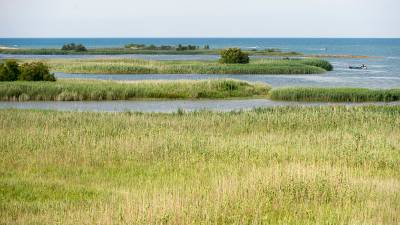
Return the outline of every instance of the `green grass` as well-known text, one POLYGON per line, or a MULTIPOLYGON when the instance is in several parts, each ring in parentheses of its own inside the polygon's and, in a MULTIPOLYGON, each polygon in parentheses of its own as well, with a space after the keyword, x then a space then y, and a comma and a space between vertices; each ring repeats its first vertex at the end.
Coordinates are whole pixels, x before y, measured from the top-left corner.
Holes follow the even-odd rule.
POLYGON ((266 85, 262 84, 251 84, 247 82, 227 79, 216 79, 218 80, 196 81, 142 81, 126 83, 122 82, 102 81, 97 81, 91 80, 87 81, 79 80, 60 80, 56 82, 0 82, 0 99, 7 101, 47 100, 68 101, 97 100, 125 100, 139 98, 152 98, 187 99, 210 98, 221 98, 244 97, 266 96, 270 88, 266 85))
POLYGON ((379 102, 388 101, 400 101, 400 89, 393 89, 387 90, 381 89, 373 90, 375 89, 353 88, 319 88, 296 87, 292 88, 283 88, 273 89, 270 93, 270 98, 274 100, 297 101, 311 101, 334 102, 360 102, 375 101, 379 102))
POLYGON ((326 68, 330 63, 320 59, 301 59, 293 60, 271 59, 255 59, 251 60, 250 64, 222 64, 215 61, 153 61, 133 59, 96 59, 72 60, 64 59, 58 60, 55 59, 46 61, 55 72, 76 73, 86 73, 129 74, 320 74, 326 72, 326 68))
POLYGON ((371 107, 348 107, 282 108, 260 109, 247 112, 217 113, 205 112, 170 114, 63 112, 29 110, 0 110, 0 224, 297 224, 400 224, 400 107, 371 107))
MULTIPOLYGON (((155 55, 159 54, 176 55, 219 55, 222 49, 211 49, 207 50, 203 49, 191 50, 179 51, 174 49, 172 50, 150 50, 140 49, 118 48, 97 48, 95 49, 89 49, 86 51, 66 51, 59 49, 0 49, 0 54, 10 54, 33 55, 99 55, 97 54, 106 55, 133 54, 146 54, 155 55)), ((255 51, 243 51, 251 55, 277 56, 287 57, 294 56, 302 56, 303 54, 296 52, 284 52, 280 51, 260 50, 255 51)))

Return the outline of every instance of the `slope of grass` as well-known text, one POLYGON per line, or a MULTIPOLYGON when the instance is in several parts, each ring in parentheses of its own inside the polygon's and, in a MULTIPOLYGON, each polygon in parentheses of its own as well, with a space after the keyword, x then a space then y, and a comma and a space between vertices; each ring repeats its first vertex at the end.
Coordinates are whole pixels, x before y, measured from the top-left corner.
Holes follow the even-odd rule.
POLYGON ((97 59, 71 60, 64 59, 60 60, 48 60, 49 65, 57 72, 74 73, 89 73, 128 74, 316 74, 325 73, 327 67, 330 63, 320 59, 301 59, 293 60, 271 59, 255 59, 251 60, 250 64, 222 64, 215 61, 155 61, 132 59, 97 59))
POLYGON ((195 81, 142 81, 127 83, 104 81, 60 80, 56 82, 0 82, 0 99, 7 101, 44 100, 70 101, 93 100, 125 100, 137 98, 189 98, 193 99, 200 98, 218 98, 245 97, 264 96, 268 93, 269 87, 263 84, 252 84, 242 81, 223 79, 219 80, 195 81))
POLYGON ((334 102, 349 102, 386 101, 400 101, 400 89, 393 89, 387 90, 383 89, 373 90, 375 89, 353 88, 309 88, 296 87, 292 88, 281 88, 273 89, 270 93, 270 98, 274 100, 297 101, 311 101, 334 102))
POLYGON ((204 112, 172 114, 114 113, 89 113, 24 110, 0 110, 0 224, 297 224, 400 224, 400 107, 391 107, 350 107, 282 108, 260 109, 247 112, 218 113, 204 112))

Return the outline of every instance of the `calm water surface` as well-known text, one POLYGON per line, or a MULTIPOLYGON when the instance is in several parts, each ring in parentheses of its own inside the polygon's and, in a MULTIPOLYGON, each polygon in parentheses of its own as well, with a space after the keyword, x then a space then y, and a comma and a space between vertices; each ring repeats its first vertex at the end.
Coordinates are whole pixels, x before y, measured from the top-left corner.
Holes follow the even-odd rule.
POLYGON ((231 111, 246 110, 254 108, 263 107, 297 106, 310 107, 341 105, 352 107, 350 106, 373 105, 400 105, 400 102, 382 103, 324 103, 318 102, 314 103, 300 102, 295 102, 273 101, 265 99, 250 99, 246 100, 180 100, 150 101, 85 101, 69 102, 47 101, 9 102, 0 102, 0 109, 7 109, 11 108, 20 109, 40 109, 66 111, 91 111, 114 112, 134 111, 139 112, 164 112, 168 113, 175 112, 179 109, 182 109, 186 111, 206 110, 219 111, 231 111))

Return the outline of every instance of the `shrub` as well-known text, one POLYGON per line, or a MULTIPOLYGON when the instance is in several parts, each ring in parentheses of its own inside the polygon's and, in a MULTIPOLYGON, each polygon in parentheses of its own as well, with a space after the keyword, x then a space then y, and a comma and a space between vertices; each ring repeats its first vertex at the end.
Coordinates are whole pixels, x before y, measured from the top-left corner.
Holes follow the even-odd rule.
POLYGON ((248 54, 242 52, 241 49, 237 48, 228 48, 230 49, 226 49, 221 52, 221 57, 220 61, 221 63, 234 64, 245 64, 249 63, 249 58, 248 54))
POLYGON ((81 51, 87 51, 86 47, 81 44, 76 45, 75 43, 71 43, 69 44, 64 44, 61 50, 70 51, 70 50, 81 51))
POLYGON ((17 80, 20 73, 20 70, 18 64, 15 60, 7 60, 4 64, 0 64, 0 81, 13 81, 17 80))
POLYGON ((29 63, 25 63, 19 67, 21 72, 18 78, 19 80, 32 81, 54 81, 56 80, 54 76, 54 74, 51 74, 47 65, 41 62, 33 62, 29 63))

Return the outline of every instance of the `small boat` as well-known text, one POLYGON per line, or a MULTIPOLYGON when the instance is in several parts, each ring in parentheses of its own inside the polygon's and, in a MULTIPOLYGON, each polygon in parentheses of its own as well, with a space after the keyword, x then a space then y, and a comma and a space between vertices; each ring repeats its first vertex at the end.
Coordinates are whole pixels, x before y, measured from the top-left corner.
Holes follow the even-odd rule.
POLYGON ((361 66, 349 66, 349 69, 357 69, 362 70, 363 69, 367 69, 367 66, 363 65, 361 66))

